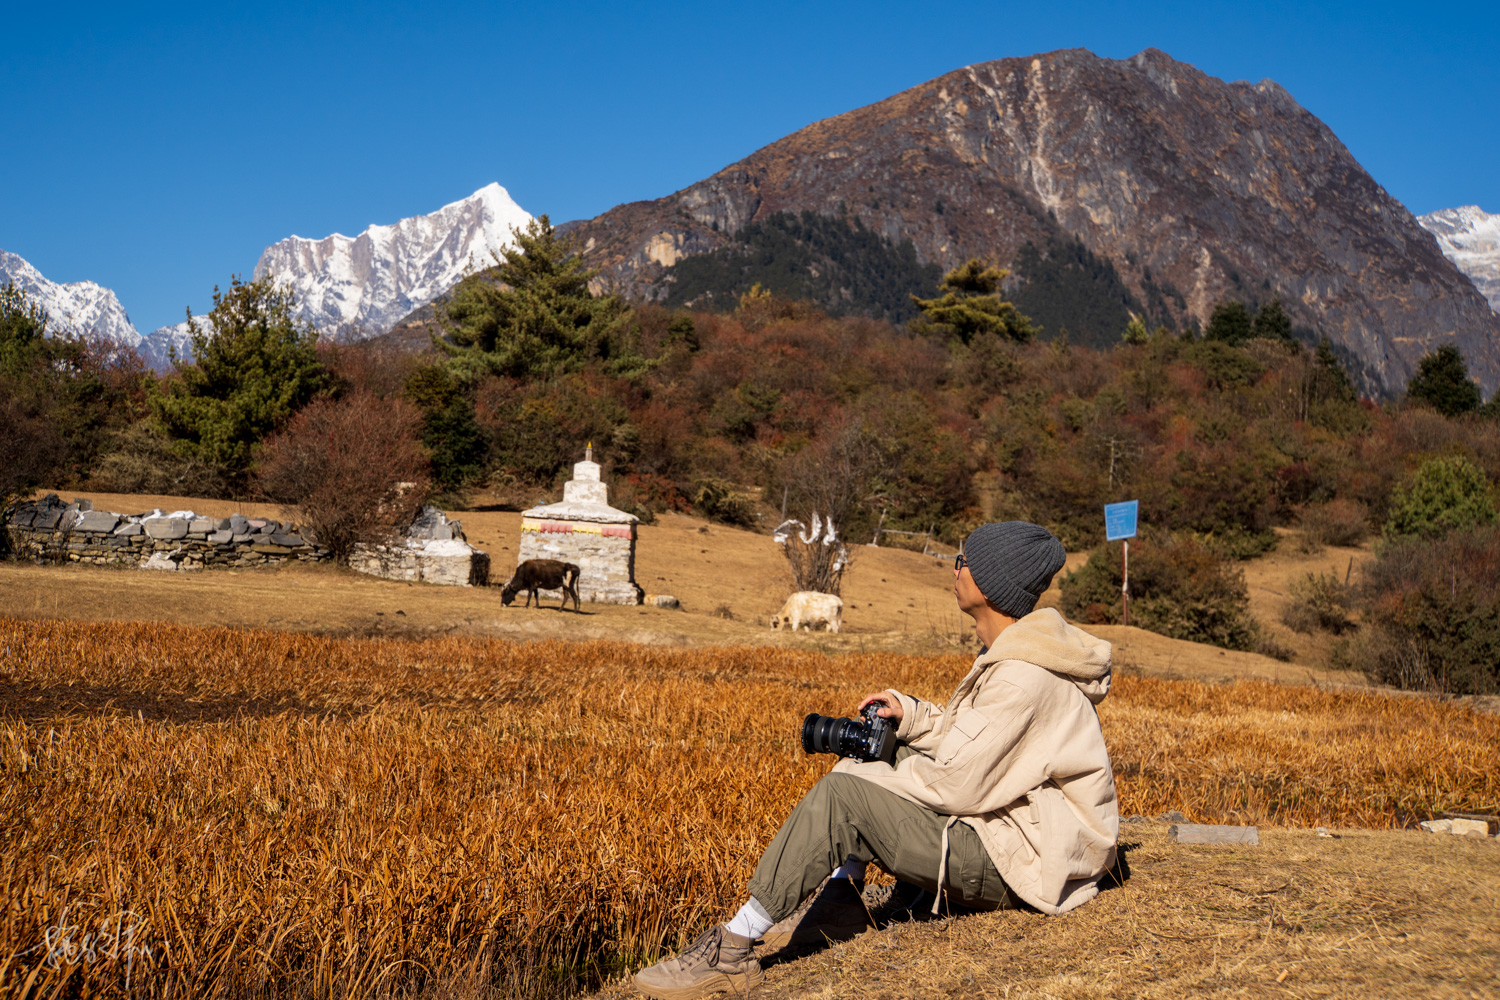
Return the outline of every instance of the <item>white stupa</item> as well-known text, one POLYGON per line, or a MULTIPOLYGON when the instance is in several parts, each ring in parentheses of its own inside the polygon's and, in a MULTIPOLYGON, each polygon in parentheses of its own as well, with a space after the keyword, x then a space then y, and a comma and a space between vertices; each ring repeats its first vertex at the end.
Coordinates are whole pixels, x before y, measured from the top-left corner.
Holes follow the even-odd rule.
POLYGON ((573 478, 564 485, 563 501, 524 510, 518 563, 531 559, 557 559, 580 566, 578 590, 583 602, 640 605, 644 593, 634 580, 634 563, 638 518, 608 505, 608 486, 601 480, 599 464, 594 462, 590 443, 583 461, 575 464, 573 478))

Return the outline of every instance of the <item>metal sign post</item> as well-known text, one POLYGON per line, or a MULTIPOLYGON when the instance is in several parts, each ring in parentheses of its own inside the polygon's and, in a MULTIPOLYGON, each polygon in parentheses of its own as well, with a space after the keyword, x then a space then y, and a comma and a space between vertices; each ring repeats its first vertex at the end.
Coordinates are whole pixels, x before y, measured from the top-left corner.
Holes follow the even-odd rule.
POLYGON ((1128 540, 1137 536, 1138 516, 1138 500, 1104 505, 1107 541, 1122 540, 1124 545, 1122 586, 1123 624, 1129 625, 1128 612, 1128 540))

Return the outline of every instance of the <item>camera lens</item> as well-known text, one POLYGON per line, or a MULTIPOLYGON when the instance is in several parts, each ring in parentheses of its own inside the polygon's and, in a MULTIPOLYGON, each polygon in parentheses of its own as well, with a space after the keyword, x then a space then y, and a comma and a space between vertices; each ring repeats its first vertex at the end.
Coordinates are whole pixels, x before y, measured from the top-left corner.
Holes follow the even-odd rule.
POLYGON ((843 756, 848 754, 843 744, 849 737, 848 729, 859 730, 859 725, 851 720, 842 718, 821 716, 814 713, 806 717, 802 730, 802 746, 807 753, 830 753, 843 756))

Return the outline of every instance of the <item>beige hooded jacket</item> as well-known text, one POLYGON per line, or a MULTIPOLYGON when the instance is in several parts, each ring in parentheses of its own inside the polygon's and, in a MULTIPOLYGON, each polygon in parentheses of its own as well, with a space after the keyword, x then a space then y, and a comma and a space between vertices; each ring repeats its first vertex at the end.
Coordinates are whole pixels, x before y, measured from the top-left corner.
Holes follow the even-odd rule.
POLYGON ((1095 707, 1108 693, 1111 675, 1111 645, 1067 623, 1055 609, 1039 609, 1006 628, 991 648, 981 653, 945 708, 895 691, 905 711, 897 736, 916 751, 893 768, 881 762, 840 761, 835 770, 859 775, 911 801, 975 828, 996 868, 1013 892, 1044 913, 1057 914, 1077 907, 1096 895, 1098 879, 1114 865, 1119 819, 1111 765, 1095 707))

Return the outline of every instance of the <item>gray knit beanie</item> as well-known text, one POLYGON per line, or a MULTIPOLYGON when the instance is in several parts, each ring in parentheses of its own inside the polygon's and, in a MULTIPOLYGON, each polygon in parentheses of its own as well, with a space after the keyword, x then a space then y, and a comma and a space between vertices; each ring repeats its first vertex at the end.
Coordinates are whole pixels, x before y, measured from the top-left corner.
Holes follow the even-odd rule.
POLYGON ((993 606, 1008 616, 1020 618, 1031 612, 1054 576, 1065 564, 1065 550, 1060 541, 1042 526, 1022 521, 983 524, 968 536, 963 549, 966 563, 979 590, 993 606))

